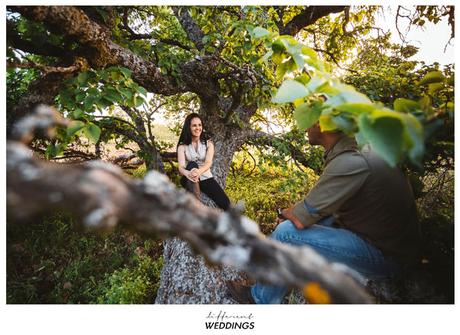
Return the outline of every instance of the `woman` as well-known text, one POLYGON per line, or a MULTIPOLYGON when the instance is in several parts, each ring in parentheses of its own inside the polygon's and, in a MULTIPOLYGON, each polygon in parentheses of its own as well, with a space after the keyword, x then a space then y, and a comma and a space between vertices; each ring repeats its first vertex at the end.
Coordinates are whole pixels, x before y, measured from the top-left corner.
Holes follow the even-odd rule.
POLYGON ((186 117, 178 142, 177 149, 179 172, 182 176, 181 181, 182 186, 193 193, 199 200, 201 191, 214 201, 219 208, 226 210, 229 208, 230 202, 228 197, 213 177, 210 169, 212 165, 214 153, 214 144, 203 130, 202 120, 198 114, 192 113, 186 117))

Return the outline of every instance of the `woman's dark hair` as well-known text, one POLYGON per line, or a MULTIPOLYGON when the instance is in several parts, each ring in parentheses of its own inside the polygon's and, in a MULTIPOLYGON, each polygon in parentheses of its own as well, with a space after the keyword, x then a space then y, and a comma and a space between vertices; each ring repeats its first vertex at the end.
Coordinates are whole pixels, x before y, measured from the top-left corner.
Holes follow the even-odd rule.
POLYGON ((204 125, 202 119, 199 114, 195 113, 192 113, 186 116, 178 142, 177 147, 180 145, 187 145, 191 144, 192 140, 192 136, 190 128, 192 119, 197 118, 201 119, 202 125, 202 132, 200 136, 200 141, 205 144, 206 144, 210 137, 206 132, 204 128, 204 125))

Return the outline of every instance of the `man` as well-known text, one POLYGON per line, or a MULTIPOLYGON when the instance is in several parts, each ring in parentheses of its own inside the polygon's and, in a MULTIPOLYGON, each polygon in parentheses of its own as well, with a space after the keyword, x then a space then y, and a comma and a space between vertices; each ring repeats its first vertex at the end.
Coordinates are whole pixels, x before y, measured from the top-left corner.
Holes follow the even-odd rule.
MULTIPOLYGON (((401 170, 390 166, 380 157, 368 147, 359 151, 355 140, 341 132, 322 132, 318 123, 307 130, 310 144, 324 146, 325 168, 316 185, 309 191, 304 200, 291 207, 282 211, 282 220, 270 237, 281 242, 299 246, 308 245, 331 262, 342 263, 370 279, 381 279, 397 275, 404 267, 417 259, 420 236, 415 204, 411 188, 401 170)), ((244 286, 234 282, 227 282, 228 289, 235 300, 241 303, 280 303, 287 292, 287 287, 256 284, 252 286, 244 286)))

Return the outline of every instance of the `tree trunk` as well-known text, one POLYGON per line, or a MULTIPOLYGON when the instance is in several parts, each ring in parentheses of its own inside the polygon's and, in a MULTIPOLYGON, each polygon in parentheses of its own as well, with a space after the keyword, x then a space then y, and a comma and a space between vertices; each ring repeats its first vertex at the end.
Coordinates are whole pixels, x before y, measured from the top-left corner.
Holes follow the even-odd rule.
POLYGON ((231 280, 240 278, 239 272, 229 267, 219 266, 208 266, 202 256, 193 253, 188 243, 178 238, 172 238, 164 242, 164 265, 161 275, 161 280, 155 303, 160 304, 229 304, 235 302, 227 296, 225 284, 225 280, 231 280))

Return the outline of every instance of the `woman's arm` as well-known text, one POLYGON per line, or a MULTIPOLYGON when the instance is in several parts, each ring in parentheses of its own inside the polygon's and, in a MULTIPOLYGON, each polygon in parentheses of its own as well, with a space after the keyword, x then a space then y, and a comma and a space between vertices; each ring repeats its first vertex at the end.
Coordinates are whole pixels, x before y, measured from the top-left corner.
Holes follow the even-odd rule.
POLYGON ((207 145, 207 150, 204 164, 198 169, 198 176, 199 176, 210 169, 212 165, 213 161, 214 151, 214 145, 212 141, 210 140, 208 140, 207 145))
POLYGON ((179 145, 177 151, 178 167, 179 173, 194 182, 195 182, 199 181, 191 175, 191 171, 186 170, 185 147, 184 145, 179 145))

